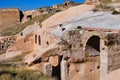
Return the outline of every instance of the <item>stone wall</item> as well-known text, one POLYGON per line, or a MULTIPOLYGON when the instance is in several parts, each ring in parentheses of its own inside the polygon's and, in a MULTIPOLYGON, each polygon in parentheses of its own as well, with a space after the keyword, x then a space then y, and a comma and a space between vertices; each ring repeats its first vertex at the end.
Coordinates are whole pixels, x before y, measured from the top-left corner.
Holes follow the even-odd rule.
MULTIPOLYGON (((83 28, 85 29, 81 29, 76 28, 78 29, 73 29, 69 30, 64 33, 63 34, 61 42, 58 43, 60 49, 57 49, 53 50, 52 48, 46 52, 45 52, 43 56, 41 56, 40 61, 37 63, 48 62, 51 64, 52 68, 48 69, 53 71, 52 72, 59 75, 59 76, 54 75, 59 78, 60 76, 62 80, 103 80, 104 77, 110 72, 119 68, 120 68, 120 40, 120 33, 117 31, 108 30, 90 29, 83 28), (53 72, 59 70, 60 66, 61 67, 61 71, 55 72, 53 72), (91 43, 91 41, 94 45, 89 44, 91 43), (91 47, 87 48, 87 46, 88 45, 91 47), (98 44, 94 44, 94 43, 98 42, 98 44), (60 55, 61 59, 58 58, 60 55), (96 49, 99 48, 99 50, 96 49), (61 74, 61 75, 58 74, 62 73, 61 74), (98 48, 95 48, 96 47, 98 48)), ((40 34, 41 38, 42 44, 40 45, 36 44, 35 48, 38 48, 35 50, 40 50, 41 46, 40 48, 41 45, 44 50, 44 48, 49 48, 50 45, 56 43, 57 43, 55 36, 51 35, 50 33, 44 32, 44 37, 40 32, 36 33, 38 32, 34 33, 37 34, 37 41, 40 34), (52 36, 52 40, 51 38, 52 36), (49 43, 46 43, 47 42, 49 43)), ((44 68, 46 71, 48 70, 44 68)), ((36 64, 35 62, 34 64, 36 64)))
POLYGON ((17 36, 17 39, 15 43, 10 46, 7 50, 7 52, 21 51, 24 53, 26 52, 30 52, 33 51, 34 47, 34 37, 33 33, 29 34, 24 37, 25 36, 17 36))
POLYGON ((69 50, 65 52, 67 53, 64 53, 63 59, 67 61, 68 61, 69 66, 68 69, 69 73, 68 71, 68 76, 69 80, 83 80, 81 79, 90 80, 103 80, 103 79, 108 73, 108 65, 109 59, 108 61, 109 48, 110 47, 106 46, 105 41, 108 40, 110 40, 105 36, 111 35, 111 33, 116 33, 114 32, 110 32, 106 30, 102 30, 101 32, 101 30, 91 29, 73 29, 75 30, 71 30, 66 33, 67 34, 63 36, 63 38, 66 42, 67 40, 68 49, 65 50, 69 50), (95 37, 99 38, 99 44, 95 44, 93 45, 97 45, 99 46, 99 50, 97 52, 95 47, 96 46, 92 46, 87 49, 88 48, 85 46, 89 45, 87 43, 90 39, 91 38, 95 38, 93 39, 92 40, 93 43, 96 42, 97 39, 95 37), (74 79, 71 77, 75 76, 74 79), (87 50, 90 52, 86 52, 86 50, 87 50), (67 57, 67 58, 65 57, 66 55, 67 57), (85 76, 87 77, 84 77, 85 76))
POLYGON ((23 23, 35 17, 36 16, 43 14, 38 10, 27 10, 29 11, 25 11, 23 12, 24 16, 22 20, 23 23))
POLYGON ((73 59, 78 59, 83 56, 82 52, 83 54, 83 46, 84 48, 83 41, 83 35, 81 33, 84 31, 80 30, 70 30, 69 32, 68 30, 67 36, 66 34, 63 38, 69 43, 67 44, 69 49, 68 52, 68 56, 71 57, 71 61, 73 59))
POLYGON ((1 54, 5 49, 6 52, 6 48, 7 50, 9 46, 15 43, 16 39, 16 37, 14 36, 10 36, 12 37, 6 37, 0 38, 0 50, 1 54))
POLYGON ((112 34, 109 34, 107 38, 109 38, 107 39, 109 40, 104 43, 109 47, 108 52, 109 50, 108 55, 108 72, 111 72, 112 71, 120 68, 120 33, 116 33, 112 34))
MULTIPOLYGON (((63 36, 63 38, 66 42, 67 44, 64 45, 68 45, 68 48, 63 51, 67 50, 66 51, 63 56, 63 58, 67 63, 68 61, 68 65, 66 65, 63 69, 67 66, 70 66, 66 68, 68 69, 68 73, 67 75, 66 72, 67 71, 62 70, 63 73, 65 73, 64 76, 63 74, 61 78, 65 78, 65 76, 66 74, 68 79, 69 80, 98 80, 100 77, 100 71, 99 73, 100 67, 100 63, 99 65, 100 60, 100 56, 86 56, 85 53, 85 47, 88 40, 90 38, 95 35, 99 37, 102 35, 99 31, 92 31, 81 29, 75 29, 71 30, 65 33, 66 35, 63 36), (85 76, 87 77, 84 77, 85 76)), ((63 80, 65 79, 62 79, 63 80)))

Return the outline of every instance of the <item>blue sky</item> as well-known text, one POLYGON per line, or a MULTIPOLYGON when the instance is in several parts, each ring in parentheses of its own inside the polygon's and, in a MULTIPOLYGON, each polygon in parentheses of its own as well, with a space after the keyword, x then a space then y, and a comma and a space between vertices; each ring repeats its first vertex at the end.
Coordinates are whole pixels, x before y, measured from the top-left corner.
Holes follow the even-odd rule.
MULTIPOLYGON (((50 6, 56 4, 62 3, 65 1, 63 0, 0 0, 0 8, 19 8, 21 10, 29 10, 36 9, 41 7, 50 6)), ((84 2, 84 0, 74 0, 74 2, 84 2)))

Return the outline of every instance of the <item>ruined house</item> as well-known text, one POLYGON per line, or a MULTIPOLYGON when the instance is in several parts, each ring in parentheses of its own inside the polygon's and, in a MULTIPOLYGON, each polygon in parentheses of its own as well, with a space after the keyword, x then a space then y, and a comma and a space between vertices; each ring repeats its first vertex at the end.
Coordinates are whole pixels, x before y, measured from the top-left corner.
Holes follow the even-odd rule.
MULTIPOLYGON (((18 42, 20 48, 17 48, 20 50, 21 48, 25 50, 32 50, 30 54, 29 54, 24 57, 24 61, 28 66, 29 69, 38 70, 44 74, 49 76, 56 77, 60 80, 103 80, 106 76, 108 74, 115 70, 119 69, 120 67, 120 61, 119 63, 120 55, 120 25, 119 20, 120 22, 120 16, 118 15, 113 15, 111 11, 102 12, 100 11, 94 12, 92 11, 93 7, 92 8, 84 10, 81 14, 74 14, 78 16, 71 15, 75 18, 70 18, 62 21, 58 23, 52 22, 56 24, 53 25, 43 24, 36 23, 27 29, 23 31, 21 37, 25 37, 20 39, 23 42, 21 43, 18 42), (29 40, 26 35, 29 35, 29 33, 32 34, 29 38, 31 39, 29 40), (28 45, 27 42, 32 42, 28 45)), ((52 21, 51 17, 47 20, 50 22, 50 20, 52 21)), ((61 15, 59 13, 54 16, 59 15, 61 15)), ((81 8, 85 7, 86 5, 84 7, 84 4, 81 8)), ((86 6, 89 7, 91 6, 86 6)), ((74 9, 76 8, 71 8, 74 9)), ((66 14, 65 17, 66 19, 66 14)))
POLYGON ((114 15, 110 13, 112 12, 94 12, 90 11, 82 14, 73 19, 60 24, 55 25, 44 28, 39 29, 34 37, 35 46, 36 46, 34 51, 29 55, 25 57, 25 62, 29 65, 31 69, 37 69, 41 71, 42 73, 50 76, 54 76, 61 80, 103 80, 107 74, 115 70, 120 68, 120 64, 119 59, 120 58, 119 54, 120 48, 119 50, 120 43, 119 45, 120 34, 119 19, 120 21, 119 15, 114 15), (30 55, 32 57, 29 59, 30 55))
POLYGON ((83 3, 77 3, 70 1, 71 2, 67 1, 69 2, 65 2, 62 4, 53 5, 52 8, 56 9, 65 10, 67 8, 75 6, 82 4, 83 3))

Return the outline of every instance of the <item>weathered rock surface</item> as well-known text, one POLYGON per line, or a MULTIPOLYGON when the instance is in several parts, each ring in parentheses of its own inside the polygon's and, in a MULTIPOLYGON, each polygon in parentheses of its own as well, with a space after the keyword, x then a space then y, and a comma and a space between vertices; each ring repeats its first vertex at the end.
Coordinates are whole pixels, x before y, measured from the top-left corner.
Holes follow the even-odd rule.
POLYGON ((120 79, 120 75, 119 72, 120 74, 120 69, 118 69, 110 73, 106 76, 104 80, 119 80, 120 79))
POLYGON ((17 23, 20 22, 20 21, 21 17, 20 19, 21 15, 21 14, 19 9, 11 9, 7 8, 9 9, 0 9, 0 32, 7 27, 17 23))
POLYGON ((58 24, 64 23, 64 22, 69 20, 72 19, 73 19, 77 16, 84 12, 91 10, 96 6, 92 5, 88 5, 84 4, 82 5, 76 6, 68 9, 64 11, 57 13, 48 19, 46 20, 42 23, 43 27, 47 27, 48 25, 51 26, 58 24), (69 15, 68 16, 68 14, 69 14, 69 15))

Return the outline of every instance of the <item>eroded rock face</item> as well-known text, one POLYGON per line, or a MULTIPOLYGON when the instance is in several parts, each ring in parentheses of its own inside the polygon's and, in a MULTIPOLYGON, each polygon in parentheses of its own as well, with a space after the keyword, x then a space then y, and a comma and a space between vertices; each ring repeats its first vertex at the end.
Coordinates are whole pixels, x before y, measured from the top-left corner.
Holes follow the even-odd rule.
POLYGON ((0 31, 1 31, 7 27, 9 26, 17 23, 20 22, 20 18, 21 14, 20 16, 20 10, 16 9, 0 9, 0 31))
POLYGON ((69 63, 70 67, 69 65, 69 79, 67 80, 99 80, 100 75, 99 77, 100 74, 99 69, 100 71, 99 57, 99 56, 95 57, 86 57, 87 60, 83 63, 69 63))

